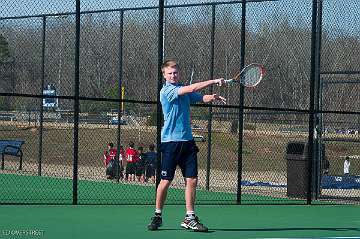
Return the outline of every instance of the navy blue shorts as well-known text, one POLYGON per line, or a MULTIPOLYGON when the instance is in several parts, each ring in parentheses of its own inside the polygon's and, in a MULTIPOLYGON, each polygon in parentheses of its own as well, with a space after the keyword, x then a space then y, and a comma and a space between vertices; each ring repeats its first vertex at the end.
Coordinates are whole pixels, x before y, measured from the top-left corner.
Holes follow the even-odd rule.
POLYGON ((169 142, 162 143, 160 148, 162 153, 161 168, 161 179, 169 180, 173 180, 175 171, 178 164, 182 172, 183 177, 188 178, 193 178, 198 176, 197 159, 198 148, 193 140, 189 141, 169 142))

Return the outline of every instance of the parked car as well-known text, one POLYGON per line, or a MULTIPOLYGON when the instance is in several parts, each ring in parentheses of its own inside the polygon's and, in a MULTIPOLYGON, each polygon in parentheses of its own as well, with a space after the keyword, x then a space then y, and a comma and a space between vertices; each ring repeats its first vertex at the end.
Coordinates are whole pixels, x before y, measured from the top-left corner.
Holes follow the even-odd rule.
MULTIPOLYGON (((113 125, 117 125, 118 123, 118 117, 114 116, 116 117, 112 117, 109 121, 109 124, 113 125)), ((121 119, 120 120, 120 125, 127 125, 127 122, 125 120, 121 119)))
POLYGON ((357 134, 360 132, 356 129, 339 129, 334 131, 337 133, 340 134, 357 134))
POLYGON ((201 135, 193 135, 194 141, 199 142, 206 142, 206 137, 201 135))
POLYGON ((192 124, 192 129, 195 130, 203 130, 205 129, 195 124, 193 126, 192 124))

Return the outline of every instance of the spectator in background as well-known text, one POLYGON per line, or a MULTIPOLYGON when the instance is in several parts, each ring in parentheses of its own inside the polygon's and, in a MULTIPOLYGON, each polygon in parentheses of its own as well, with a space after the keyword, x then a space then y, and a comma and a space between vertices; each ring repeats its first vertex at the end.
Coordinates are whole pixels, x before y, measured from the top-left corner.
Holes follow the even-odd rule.
POLYGON ((348 156, 346 156, 344 163, 344 174, 345 176, 349 175, 350 171, 350 160, 348 156))
POLYGON ((125 154, 127 163, 126 168, 126 177, 127 181, 135 181, 136 167, 139 160, 139 155, 137 151, 134 147, 134 142, 130 141, 129 146, 126 150, 126 152, 125 154))
POLYGON ((137 181, 144 183, 145 181, 145 159, 143 151, 143 147, 141 146, 138 147, 139 160, 136 164, 136 173, 137 181))
POLYGON ((323 161, 323 173, 324 175, 328 175, 329 173, 330 164, 329 160, 325 157, 323 161))
POLYGON ((125 178, 124 174, 125 174, 126 163, 126 159, 124 147, 121 144, 119 147, 120 152, 119 155, 119 160, 120 172, 120 176, 121 178, 125 178))
POLYGON ((145 181, 148 181, 150 178, 152 182, 155 183, 155 177, 156 165, 157 155, 155 151, 155 146, 154 144, 150 144, 149 147, 149 151, 144 154, 145 158, 145 181))
POLYGON ((115 165, 116 167, 115 160, 117 152, 117 151, 114 147, 113 143, 109 143, 107 144, 107 148, 104 152, 103 155, 103 159, 104 165, 106 169, 106 175, 107 179, 113 179, 115 176, 115 169, 116 171, 115 165))

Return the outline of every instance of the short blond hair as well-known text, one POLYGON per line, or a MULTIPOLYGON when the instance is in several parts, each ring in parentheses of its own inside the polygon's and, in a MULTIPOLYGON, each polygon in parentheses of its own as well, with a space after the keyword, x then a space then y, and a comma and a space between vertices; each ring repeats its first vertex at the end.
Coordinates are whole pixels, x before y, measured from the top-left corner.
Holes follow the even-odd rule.
POLYGON ((169 67, 174 68, 179 68, 179 66, 176 60, 174 59, 167 59, 169 60, 165 60, 161 67, 162 72, 164 72, 164 69, 169 67))

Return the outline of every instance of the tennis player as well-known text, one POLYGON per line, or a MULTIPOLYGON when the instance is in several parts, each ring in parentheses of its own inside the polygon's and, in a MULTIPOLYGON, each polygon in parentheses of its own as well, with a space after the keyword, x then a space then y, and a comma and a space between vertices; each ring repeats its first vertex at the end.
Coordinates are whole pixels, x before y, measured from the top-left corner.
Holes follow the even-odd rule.
POLYGON ((160 99, 162 106, 164 118, 164 124, 161 134, 161 143, 160 150, 162 154, 161 169, 161 181, 157 188, 156 201, 155 216, 151 218, 151 222, 148 226, 148 230, 157 230, 162 224, 162 211, 166 198, 168 189, 173 179, 177 165, 179 165, 186 184, 185 190, 186 212, 184 220, 181 223, 181 227, 199 232, 205 232, 209 230, 199 219, 196 215, 194 206, 195 202, 198 172, 197 163, 197 155, 198 149, 193 139, 190 121, 190 103, 199 102, 201 101, 207 103, 215 101, 220 101, 226 104, 226 99, 217 94, 203 95, 197 92, 207 87, 216 84, 220 86, 224 84, 223 78, 204 81, 185 86, 179 83, 179 67, 177 61, 171 59, 164 62, 162 66, 162 73, 166 81, 160 92, 160 99))

